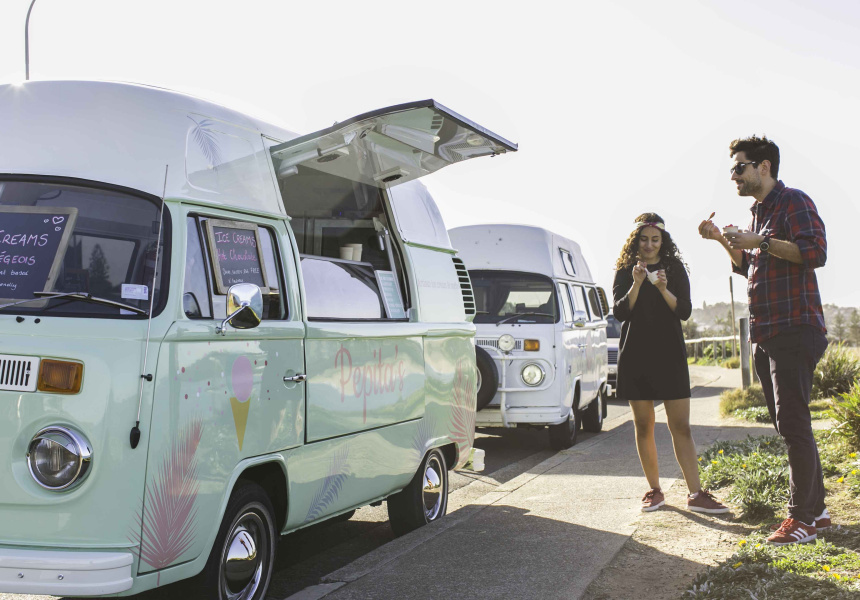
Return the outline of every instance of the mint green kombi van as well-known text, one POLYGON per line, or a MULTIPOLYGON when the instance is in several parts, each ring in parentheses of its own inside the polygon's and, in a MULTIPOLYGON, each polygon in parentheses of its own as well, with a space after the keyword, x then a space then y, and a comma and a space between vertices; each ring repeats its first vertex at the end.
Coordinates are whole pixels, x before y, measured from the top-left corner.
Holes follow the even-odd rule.
POLYGON ((196 576, 194 588, 207 598, 263 599, 270 579, 278 536, 386 498, 394 532, 406 532, 446 514, 448 470, 467 461, 474 437, 476 385, 472 291, 465 268, 456 257, 436 205, 418 178, 452 163, 517 150, 515 145, 430 100, 370 112, 304 137, 197 98, 145 86, 92 82, 30 82, 0 87, 0 525, 0 592, 79 596, 128 595, 196 576))

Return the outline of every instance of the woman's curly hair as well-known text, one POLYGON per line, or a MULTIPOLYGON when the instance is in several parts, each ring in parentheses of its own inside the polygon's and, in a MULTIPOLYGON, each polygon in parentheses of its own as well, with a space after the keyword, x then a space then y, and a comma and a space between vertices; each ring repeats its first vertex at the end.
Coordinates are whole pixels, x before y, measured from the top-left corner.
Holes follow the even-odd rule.
MULTIPOLYGON (((638 261, 638 243, 641 232, 649 223, 658 223, 665 224, 665 220, 657 214, 648 212, 640 215, 634 220, 637 226, 627 239, 615 266, 616 270, 632 268, 638 261)), ((662 240, 659 254, 662 262, 668 272, 679 266, 690 272, 671 236, 667 231, 660 229, 662 240)))

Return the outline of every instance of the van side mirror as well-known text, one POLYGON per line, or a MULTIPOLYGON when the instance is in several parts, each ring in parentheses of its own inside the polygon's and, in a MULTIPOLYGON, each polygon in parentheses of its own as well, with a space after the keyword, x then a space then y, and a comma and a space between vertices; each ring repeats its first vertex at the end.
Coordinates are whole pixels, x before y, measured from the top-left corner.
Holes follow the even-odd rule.
POLYGON ((588 319, 587 312, 579 310, 574 310, 574 316, 573 325, 580 328, 585 326, 588 319))
POLYGON ((256 285, 249 283, 240 283, 229 287, 227 295, 227 318, 223 320, 220 326, 216 328, 216 334, 225 335, 227 323, 237 329, 249 329, 257 327, 261 323, 263 310, 262 290, 256 285))

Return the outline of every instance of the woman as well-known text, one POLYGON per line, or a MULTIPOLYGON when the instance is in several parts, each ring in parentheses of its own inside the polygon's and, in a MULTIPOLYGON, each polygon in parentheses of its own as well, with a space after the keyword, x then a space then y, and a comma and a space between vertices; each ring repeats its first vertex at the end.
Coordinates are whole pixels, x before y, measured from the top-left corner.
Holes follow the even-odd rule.
POLYGON ((709 513, 724 513, 730 511, 706 490, 701 490, 695 444, 690 430, 690 384, 681 321, 689 318, 692 310, 687 269, 661 217, 654 213, 645 213, 636 218, 634 230, 628 238, 616 263, 614 287, 614 316, 623 323, 619 342, 617 398, 628 400, 634 417, 637 448, 641 464, 650 488, 642 500, 642 511, 654 511, 664 504, 664 496, 660 488, 656 442, 654 437, 655 417, 654 401, 663 401, 676 457, 688 487, 687 506, 690 510, 709 513))

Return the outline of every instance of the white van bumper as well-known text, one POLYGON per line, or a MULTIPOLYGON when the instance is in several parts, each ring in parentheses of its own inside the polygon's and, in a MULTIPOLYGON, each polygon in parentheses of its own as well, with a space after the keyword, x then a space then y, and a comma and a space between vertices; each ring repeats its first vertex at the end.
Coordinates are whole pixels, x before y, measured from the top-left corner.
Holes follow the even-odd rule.
POLYGON ((16 549, 0 547, 0 592, 23 594, 42 594, 58 596, 88 596, 112 594, 130 589, 133 583, 131 568, 134 556, 130 553, 108 552, 76 552, 16 549))
POLYGON ((564 421, 570 408, 563 408, 563 414, 558 407, 541 407, 507 408, 505 412, 505 419, 503 420, 502 412, 499 406, 488 406, 476 413, 476 427, 501 427, 505 426, 504 420, 508 421, 507 426, 514 425, 521 423, 525 424, 546 425, 558 424, 564 421))

